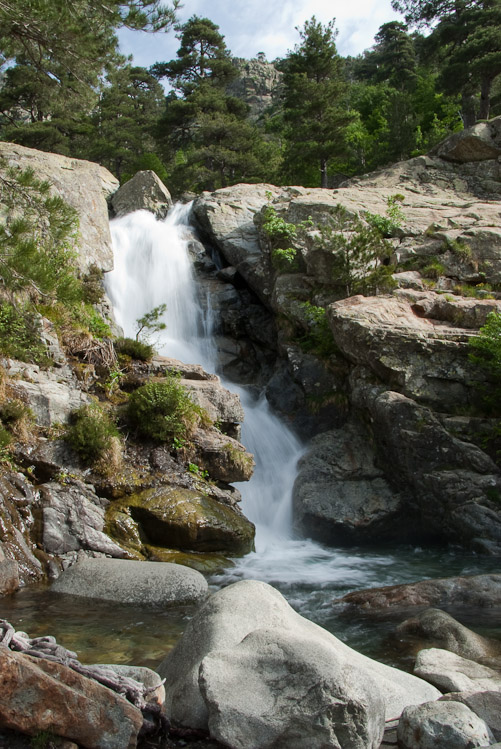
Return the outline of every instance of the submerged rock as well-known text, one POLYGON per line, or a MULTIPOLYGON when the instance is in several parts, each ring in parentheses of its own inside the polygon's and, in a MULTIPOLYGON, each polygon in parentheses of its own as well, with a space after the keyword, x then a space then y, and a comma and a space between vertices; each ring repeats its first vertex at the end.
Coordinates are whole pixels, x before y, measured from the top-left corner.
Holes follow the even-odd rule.
POLYGON ((229 586, 210 597, 190 622, 180 642, 157 670, 166 680, 166 713, 169 718, 190 727, 208 729, 213 737, 234 747, 307 746, 379 747, 386 717, 397 717, 405 706, 437 698, 440 693, 422 681, 356 653, 326 631, 297 614, 276 590, 262 582, 244 581, 229 586))
POLYGON ((101 557, 93 558, 80 555, 77 563, 65 570, 53 584, 51 590, 64 594, 142 605, 172 606, 199 602, 205 598, 208 588, 205 578, 197 571, 177 564, 111 559, 101 557))
POLYGON ((416 606, 421 607, 436 606, 434 607, 465 606, 479 608, 487 608, 501 606, 501 574, 484 574, 480 575, 442 578, 421 581, 413 583, 360 590, 349 593, 339 599, 335 599, 334 603, 342 603, 370 610, 405 608, 416 606))

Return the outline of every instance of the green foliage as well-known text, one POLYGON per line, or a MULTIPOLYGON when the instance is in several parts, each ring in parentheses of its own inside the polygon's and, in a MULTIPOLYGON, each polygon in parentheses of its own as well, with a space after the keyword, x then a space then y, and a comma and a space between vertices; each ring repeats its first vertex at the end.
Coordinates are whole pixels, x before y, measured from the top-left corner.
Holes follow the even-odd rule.
POLYGON ((129 338, 119 338, 114 341, 115 352, 129 357, 132 359, 146 362, 151 360, 154 354, 154 349, 152 345, 144 342, 129 338))
POLYGON ((40 339, 40 326, 39 317, 28 305, 15 307, 11 304, 2 301, 0 305, 0 351, 4 356, 45 366, 52 363, 45 346, 40 339))
POLYGON ((93 463, 102 458, 107 450, 111 448, 113 438, 118 437, 119 433, 113 421, 104 409, 97 404, 83 406, 71 414, 69 425, 65 432, 64 437, 83 461, 93 463))
POLYGON ((435 280, 437 279, 445 273, 445 268, 443 264, 436 258, 432 257, 428 261, 425 266, 421 270, 421 274, 423 277, 435 280))
POLYGON ((104 296, 104 288, 103 283, 104 273, 96 264, 92 264, 82 278, 82 289, 83 301, 88 304, 99 304, 102 300, 104 296))
POLYGON ((472 258, 472 252, 471 248, 468 244, 461 240, 446 238, 445 243, 446 249, 449 250, 458 257, 462 261, 466 262, 472 258))
POLYGON ((392 269, 390 262, 392 247, 376 226, 364 222, 357 216, 351 215, 339 204, 327 225, 320 227, 320 237, 315 239, 317 246, 330 249, 333 254, 333 281, 343 288, 346 296, 357 294, 375 294, 387 292, 394 287, 395 283, 392 277, 392 269))
POLYGON ((189 464, 188 462, 188 471, 198 477, 202 478, 206 480, 209 479, 209 472, 206 470, 202 469, 196 464, 190 462, 189 464))
POLYGON ((17 399, 11 399, 0 402, 0 419, 4 426, 9 429, 18 422, 22 420, 33 420, 33 415, 31 409, 23 402, 17 399))
POLYGON ((390 237, 395 235, 401 227, 405 217, 399 203, 404 201, 404 196, 400 194, 395 194, 387 198, 387 208, 385 216, 368 212, 365 213, 365 219, 369 225, 376 229, 384 237, 390 237))
POLYGON ((313 353, 321 357, 328 357, 336 353, 338 350, 333 338, 326 314, 326 310, 322 307, 313 305, 309 302, 305 302, 300 305, 304 312, 309 325, 308 335, 300 337, 299 342, 303 350, 313 353))
POLYGON ((47 301, 60 301, 66 304, 75 304, 82 296, 81 283, 78 279, 75 250, 78 233, 78 223, 76 211, 65 203, 62 198, 51 194, 49 182, 37 180, 32 169, 21 170, 7 167, 0 178, 0 200, 8 210, 6 221, 0 227, 0 272, 5 288, 12 294, 21 290, 27 290, 37 299, 47 301))
POLYGON ((493 374, 498 379, 501 387, 501 313, 494 311, 488 315, 485 325, 480 328, 479 335, 469 339, 470 346, 475 350, 470 353, 470 359, 493 374))
POLYGON ((200 420, 200 408, 193 403, 187 391, 181 384, 177 376, 170 375, 161 381, 151 381, 142 386, 132 393, 129 399, 127 407, 127 416, 130 423, 140 434, 158 441, 172 443, 174 438, 185 439, 200 420))
POLYGON ((166 329, 166 323, 161 320, 162 315, 166 312, 167 306, 166 304, 161 304, 148 312, 143 316, 136 320, 137 329, 136 336, 136 341, 139 341, 140 334, 143 334, 146 338, 150 335, 161 331, 162 330, 166 329))
POLYGON ((271 257, 274 268, 280 272, 293 272, 298 270, 297 253, 297 249, 288 245, 298 239, 298 233, 302 234, 305 230, 313 225, 311 218, 296 224, 289 223, 277 214, 276 210, 272 206, 268 206, 263 213, 262 229, 270 240, 271 250, 271 257))

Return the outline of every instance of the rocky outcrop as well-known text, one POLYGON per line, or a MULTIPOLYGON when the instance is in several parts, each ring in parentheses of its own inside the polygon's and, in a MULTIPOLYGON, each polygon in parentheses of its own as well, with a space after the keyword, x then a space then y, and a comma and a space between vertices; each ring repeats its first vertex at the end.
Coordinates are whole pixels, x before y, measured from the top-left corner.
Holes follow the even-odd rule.
POLYGON ((164 219, 172 205, 172 201, 169 191, 154 172, 150 170, 138 172, 115 192, 111 200, 111 204, 116 217, 120 217, 138 210, 146 210, 154 213, 157 218, 164 219))
POLYGON ((479 692, 486 691, 501 692, 501 672, 445 650, 437 648, 428 648, 420 651, 417 656, 413 673, 434 685, 443 692, 457 692, 466 691, 479 692))
POLYGON ((103 558, 91 558, 81 554, 77 563, 66 570, 52 585, 52 591, 88 598, 93 598, 139 605, 154 605, 171 606, 198 602, 204 599, 207 593, 207 582, 199 572, 181 565, 155 562, 141 562, 103 558))
POLYGON ((440 694, 428 685, 402 672, 370 660, 352 650, 324 630, 294 612, 278 592, 266 584, 254 581, 243 581, 225 588, 210 597, 190 621, 182 638, 157 671, 166 679, 166 715, 186 726, 208 729, 212 736, 226 744, 237 747, 286 746, 290 747, 334 745, 360 747, 378 747, 381 740, 385 713, 390 718, 399 715, 405 706, 437 698, 440 694))
POLYGON ((277 101, 282 75, 273 64, 260 57, 248 60, 241 58, 233 58, 232 62, 238 70, 238 76, 228 85, 227 90, 229 94, 244 101, 249 107, 249 118, 253 121, 258 120, 261 116, 271 105, 277 101))
POLYGON ((10 166, 24 170, 29 168, 34 170, 37 179, 49 181, 52 186, 52 190, 77 211, 79 218, 78 258, 80 267, 85 271, 93 264, 106 272, 113 268, 113 255, 108 220, 108 211, 106 199, 118 189, 119 183, 108 170, 95 163, 31 149, 12 143, 0 143, 0 157, 10 166))

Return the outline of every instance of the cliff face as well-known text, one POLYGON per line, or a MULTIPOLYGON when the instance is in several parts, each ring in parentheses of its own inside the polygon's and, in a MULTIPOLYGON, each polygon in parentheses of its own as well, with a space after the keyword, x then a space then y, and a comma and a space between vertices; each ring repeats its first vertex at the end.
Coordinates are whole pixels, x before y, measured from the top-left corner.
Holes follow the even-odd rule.
POLYGON ((240 74, 228 87, 229 94, 245 101, 250 107, 249 115, 252 122, 258 120, 266 109, 276 102, 282 76, 272 63, 259 59, 248 60, 241 58, 234 58, 233 62, 240 74))
POLYGON ((244 280, 276 319, 280 358, 266 390, 273 404, 293 419, 302 436, 317 434, 311 451, 302 461, 294 498, 297 525, 326 542, 417 539, 445 540, 496 554, 501 551, 501 478, 496 456, 498 420, 490 417, 482 402, 482 392, 494 387, 487 374, 469 360, 469 342, 493 310, 501 311, 498 291, 501 278, 501 163, 501 117, 450 138, 432 153, 352 181, 335 190, 239 185, 199 197, 194 209, 201 231, 220 249, 236 279, 244 280), (382 218, 387 237, 384 253, 356 260, 354 238, 382 218), (286 244, 275 243, 266 220, 271 214, 288 235, 286 244), (389 270, 378 277, 382 288, 371 296, 370 285, 374 270, 389 270), (318 356, 318 344, 331 330, 332 348, 318 356), (399 204, 400 218, 385 224, 395 203, 399 204), (369 289, 363 297, 352 290, 365 283, 369 289), (347 275, 346 256, 353 263, 347 275))

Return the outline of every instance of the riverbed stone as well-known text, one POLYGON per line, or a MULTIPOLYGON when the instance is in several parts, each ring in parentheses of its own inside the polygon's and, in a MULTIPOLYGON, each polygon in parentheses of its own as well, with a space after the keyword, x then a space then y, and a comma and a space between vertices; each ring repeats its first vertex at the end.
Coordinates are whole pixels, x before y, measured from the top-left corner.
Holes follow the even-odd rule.
POLYGON ((501 740, 501 692, 496 692, 483 691, 479 692, 457 692, 444 695, 440 699, 440 701, 448 701, 452 700, 464 704, 483 720, 485 721, 496 741, 501 740))
POLYGON ((20 585, 19 574, 19 566, 17 562, 7 557, 4 552, 2 544, 0 541, 0 595, 4 595, 12 593, 19 589, 20 585))
POLYGON ((192 569, 175 564, 156 562, 141 562, 130 560, 111 559, 102 557, 96 558, 79 555, 78 562, 64 571, 51 587, 52 591, 78 596, 142 605, 172 606, 199 602, 206 597, 208 586, 203 575, 192 569))
MULTIPOLYGON (((190 621, 180 641, 158 668, 158 673, 166 679, 166 713, 169 718, 190 727, 206 729, 217 725, 218 736, 231 736, 231 745, 245 746, 248 737, 245 723, 251 720, 262 727, 263 735, 286 736, 288 741, 310 741, 311 732, 325 740, 326 732, 337 728, 327 726, 336 710, 329 695, 337 695, 342 703, 341 693, 346 689, 346 705, 349 701, 352 688, 362 701, 373 705, 380 714, 369 746, 376 746, 382 735, 384 716, 397 717, 406 705, 438 698, 440 693, 428 684, 407 674, 379 663, 353 651, 332 635, 296 613, 275 588, 257 581, 242 581, 224 588, 211 596, 190 621), (302 713, 292 717, 285 705, 281 717, 273 715, 272 703, 279 698, 282 683, 296 686, 305 699, 305 724, 301 725, 302 713), (315 716, 301 686, 294 677, 296 667, 312 685, 317 677, 317 697, 325 689, 315 716), (238 689, 227 689, 224 682, 229 683, 245 672, 248 683, 239 682, 238 689), (252 718, 245 704, 254 704, 252 718), (364 685, 377 684, 367 694, 364 685), (254 700, 250 694, 255 688, 259 697, 254 700), (378 695, 382 695, 383 705, 378 709, 378 695), (224 704, 224 711, 219 716, 219 706, 224 704), (377 697, 374 703, 369 693, 377 697), (313 661, 308 665, 309 653, 313 661), (314 662, 316 671, 310 670, 314 662), (331 676, 335 675, 336 687, 331 676)), ((340 730, 352 730, 356 737, 356 726, 348 727, 349 720, 340 730)), ((345 715, 354 714, 354 700, 345 715)), ((360 724, 367 727, 367 712, 360 724)))
POLYGON ((432 608, 421 612, 411 619, 406 620, 396 628, 399 641, 409 635, 423 642, 423 646, 428 645, 441 649, 447 650, 470 660, 477 660, 499 657, 501 666, 501 642, 481 636, 461 624, 449 614, 441 610, 432 608))
POLYGON ((455 749, 472 749, 472 747, 488 747, 492 742, 494 737, 485 722, 464 704, 457 702, 443 702, 439 701, 408 707, 403 711, 397 730, 398 744, 401 749, 455 749))
POLYGON ((35 658, 0 647, 0 668, 2 675, 2 688, 0 692, 0 723, 4 726, 33 736, 45 731, 74 741, 88 749, 135 749, 139 732, 143 723, 142 712, 116 693, 93 680, 81 675, 64 665, 41 658, 35 658))
POLYGON ((501 606, 501 574, 492 573, 488 574, 431 579, 405 584, 379 587, 354 591, 334 601, 367 610, 374 610, 416 607, 430 607, 464 606, 479 608, 487 608, 501 606))
POLYGON ((462 657, 446 650, 435 648, 420 650, 417 656, 414 671, 417 676, 428 681, 444 692, 479 691, 486 691, 501 692, 501 672, 462 657))

